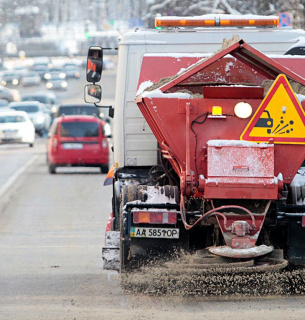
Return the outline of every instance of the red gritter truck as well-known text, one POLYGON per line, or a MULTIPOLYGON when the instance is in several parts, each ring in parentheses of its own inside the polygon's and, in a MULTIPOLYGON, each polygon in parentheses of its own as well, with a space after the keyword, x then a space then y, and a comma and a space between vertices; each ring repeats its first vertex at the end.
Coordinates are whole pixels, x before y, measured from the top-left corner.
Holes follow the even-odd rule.
POLYGON ((302 166, 305 158, 305 59, 299 55, 290 55, 289 50, 300 46, 304 37, 303 31, 277 27, 278 17, 214 15, 197 17, 156 17, 157 30, 137 30, 124 35, 119 45, 114 124, 114 161, 112 181, 113 194, 111 215, 107 226, 106 243, 103 249, 104 268, 125 271, 139 267, 154 257, 168 259, 172 253, 187 252, 198 258, 203 269, 222 267, 226 264, 238 265, 239 270, 251 269, 261 271, 279 270, 291 266, 305 266, 305 167, 302 166))

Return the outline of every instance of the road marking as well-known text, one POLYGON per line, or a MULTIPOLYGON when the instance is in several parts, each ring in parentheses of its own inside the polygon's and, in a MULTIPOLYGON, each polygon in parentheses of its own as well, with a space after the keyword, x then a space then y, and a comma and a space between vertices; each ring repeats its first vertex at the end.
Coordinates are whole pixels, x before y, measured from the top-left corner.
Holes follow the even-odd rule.
POLYGON ((12 175, 0 189, 0 199, 7 191, 15 182, 24 171, 37 159, 39 155, 34 155, 29 161, 12 175))

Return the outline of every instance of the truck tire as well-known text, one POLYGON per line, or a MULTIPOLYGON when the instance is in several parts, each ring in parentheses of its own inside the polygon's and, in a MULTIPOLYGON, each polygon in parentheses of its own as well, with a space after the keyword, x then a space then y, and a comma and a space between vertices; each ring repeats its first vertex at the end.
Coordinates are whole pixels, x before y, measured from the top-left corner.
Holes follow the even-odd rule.
POLYGON ((113 197, 112 202, 113 200, 113 214, 114 218, 113 225, 113 230, 115 231, 119 231, 120 229, 120 213, 121 195, 121 184, 120 180, 116 181, 115 180, 114 186, 113 197))
POLYGON ((109 169, 109 165, 107 164, 103 165, 102 164, 100 168, 101 172, 101 173, 105 174, 108 173, 109 169))
POLYGON ((127 235, 127 232, 124 219, 124 208, 126 203, 132 201, 137 200, 137 186, 131 185, 124 185, 123 184, 121 193, 120 214, 119 218, 120 224, 120 272, 123 272, 131 268, 132 262, 130 258, 130 249, 131 243, 130 239, 127 235))
POLYGON ((124 206, 122 202, 121 201, 120 218, 120 273, 125 272, 128 267, 128 259, 130 248, 130 241, 126 240, 124 229, 124 219, 123 214, 124 206))

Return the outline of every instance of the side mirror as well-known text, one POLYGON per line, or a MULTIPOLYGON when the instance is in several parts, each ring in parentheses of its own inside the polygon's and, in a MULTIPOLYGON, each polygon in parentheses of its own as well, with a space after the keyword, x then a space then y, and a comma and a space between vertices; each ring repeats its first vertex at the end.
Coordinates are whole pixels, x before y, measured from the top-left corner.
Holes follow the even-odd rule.
POLYGON ((102 95, 102 89, 100 85, 91 84, 85 86, 84 98, 85 102, 90 103, 98 103, 101 101, 102 95))
POLYGON ((94 46, 95 47, 90 47, 88 51, 86 77, 88 82, 99 82, 101 78, 103 65, 103 51, 102 47, 94 46))
POLYGON ((109 117, 112 118, 114 117, 114 108, 110 107, 110 108, 108 112, 109 117))

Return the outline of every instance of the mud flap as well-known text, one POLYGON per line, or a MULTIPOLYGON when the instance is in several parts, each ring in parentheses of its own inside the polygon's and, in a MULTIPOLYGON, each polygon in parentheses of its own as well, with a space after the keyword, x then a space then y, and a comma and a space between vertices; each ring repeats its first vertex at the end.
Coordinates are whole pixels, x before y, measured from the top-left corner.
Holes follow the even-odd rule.
POLYGON ((114 169, 114 165, 112 165, 109 170, 106 177, 103 185, 105 186, 113 184, 114 169))
POLYGON ((102 249, 102 253, 103 267, 104 270, 115 270, 119 271, 120 267, 120 251, 119 247, 120 243, 120 232, 116 231, 108 231, 106 234, 105 245, 102 249))

